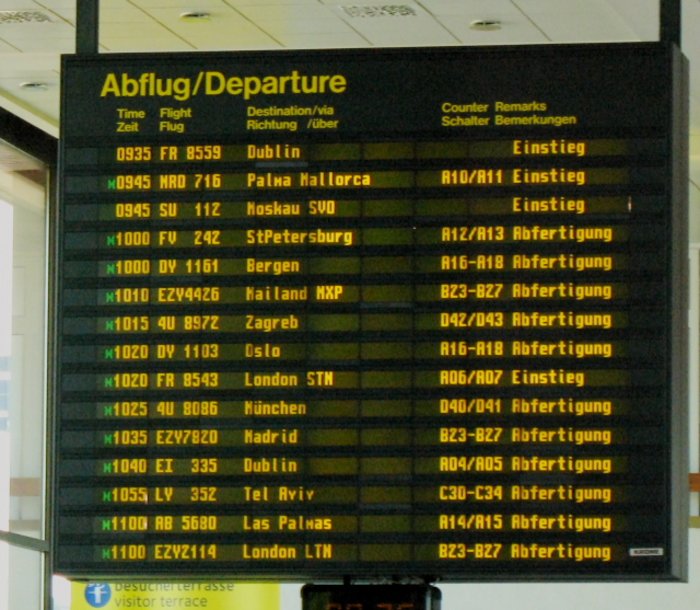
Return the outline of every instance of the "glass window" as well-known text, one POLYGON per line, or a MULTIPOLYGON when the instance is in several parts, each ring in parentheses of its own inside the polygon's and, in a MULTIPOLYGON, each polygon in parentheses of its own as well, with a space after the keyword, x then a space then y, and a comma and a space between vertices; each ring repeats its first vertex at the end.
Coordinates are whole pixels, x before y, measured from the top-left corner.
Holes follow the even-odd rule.
POLYGON ((47 168, 41 163, 0 140, 0 610, 16 609, 37 610, 42 607, 45 552, 45 528, 46 366, 46 224, 47 168))

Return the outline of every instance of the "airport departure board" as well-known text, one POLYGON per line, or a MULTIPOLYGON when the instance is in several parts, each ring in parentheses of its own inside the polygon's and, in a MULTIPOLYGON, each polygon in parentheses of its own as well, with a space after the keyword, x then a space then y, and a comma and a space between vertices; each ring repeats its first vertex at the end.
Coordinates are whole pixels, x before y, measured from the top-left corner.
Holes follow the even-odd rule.
POLYGON ((234 577, 297 580, 324 578, 523 579, 682 579, 687 475, 683 468, 685 215, 683 61, 671 47, 654 44, 619 45, 76 56, 64 58, 59 215, 57 225, 56 367, 55 571, 75 577, 234 577))

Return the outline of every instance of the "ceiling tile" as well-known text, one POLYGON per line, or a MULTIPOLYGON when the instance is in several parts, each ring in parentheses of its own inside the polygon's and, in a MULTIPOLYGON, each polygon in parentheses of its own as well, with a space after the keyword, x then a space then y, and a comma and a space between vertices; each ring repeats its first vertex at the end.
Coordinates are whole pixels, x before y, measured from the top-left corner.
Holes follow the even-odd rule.
POLYGON ((56 37, 74 35, 74 27, 62 20, 55 21, 37 23, 33 22, 19 23, 0 23, 0 38, 7 40, 12 39, 20 39, 24 37, 56 37))
POLYGON ((376 46, 429 46, 458 44, 459 40, 453 35, 418 4, 405 1, 395 5, 377 5, 376 11, 368 5, 352 4, 335 5, 334 9, 343 20, 371 43, 376 46))
POLYGON ((634 31, 610 5, 606 0, 587 0, 583 3, 579 0, 513 0, 514 4, 520 8, 547 37, 551 41, 559 43, 578 42, 638 41, 638 36, 634 31))
POLYGON ((148 15, 140 8, 130 3, 123 3, 125 4, 114 7, 103 7, 100 9, 99 16, 100 27, 107 22, 129 22, 140 21, 149 19, 148 15))
POLYGON ((179 12, 169 9, 153 8, 148 10, 149 14, 170 30, 190 43, 197 49, 211 49, 263 48, 268 45, 274 48, 280 45, 260 28, 231 8, 225 6, 223 10, 212 13, 212 18, 203 22, 192 23, 180 19, 179 12))
POLYGON ((289 35, 342 34, 349 34, 353 32, 352 28, 341 20, 337 19, 331 20, 325 19, 312 21, 296 20, 287 21, 283 20, 261 20, 256 23, 276 39, 289 35))
POLYGON ((200 38, 189 38, 188 41, 193 45, 195 49, 202 51, 229 51, 252 50, 263 50, 278 49, 282 48, 282 44, 270 36, 262 34, 250 35, 230 34, 227 36, 209 37, 205 36, 200 38))
POLYGON ((135 45, 133 35, 120 36, 116 35, 106 37, 100 40, 100 44, 104 52, 118 53, 127 52, 182 52, 193 51, 193 46, 175 36, 152 36, 144 37, 135 45))
POLYGON ((250 26, 250 21, 246 19, 237 11, 230 7, 222 5, 217 11, 211 10, 211 18, 199 21, 186 20, 181 18, 182 11, 172 8, 161 8, 157 7, 149 8, 145 8, 144 11, 158 21, 170 27, 186 31, 195 31, 203 29, 212 29, 228 27, 238 27, 246 24, 250 26))
POLYGON ((5 61, 2 57, 5 53, 20 53, 19 49, 13 45, 4 41, 0 37, 0 61, 0 65, 3 65, 5 61))
POLYGON ((166 8, 174 10, 179 13, 179 12, 195 10, 207 10, 211 9, 226 10, 230 8, 224 0, 130 0, 133 4, 147 9, 156 8, 166 8))
POLYGON ((173 39, 178 39, 159 23, 150 20, 145 22, 112 22, 101 24, 100 29, 100 42, 110 38, 131 38, 133 45, 135 41, 142 41, 144 37, 152 36, 157 37, 169 37, 173 39))
POLYGON ((0 11, 9 10, 23 11, 28 10, 43 10, 44 7, 39 3, 35 2, 31 0, 0 0, 0 11))
POLYGON ((254 0, 223 0, 229 5, 237 8, 247 6, 258 6, 262 5, 277 6, 300 5, 309 5, 324 4, 323 0, 261 0, 257 2, 254 0))
POLYGON ((311 35, 305 34, 285 34, 280 36, 280 40, 284 47, 291 49, 325 49, 358 48, 370 46, 369 42, 357 33, 352 30, 344 33, 337 33, 330 34, 324 33, 315 33, 311 35))
POLYGON ((536 44, 546 42, 548 38, 509 0, 475 0, 467 3, 455 0, 420 0, 419 3, 448 29, 463 44, 478 46, 482 45, 521 44, 536 44), (478 20, 490 20, 499 21, 502 25, 499 30, 481 31, 471 29, 471 23, 478 20))
POLYGON ((658 40, 659 36, 659 18, 660 0, 607 0, 614 11, 618 13, 628 26, 631 29, 638 35, 640 40, 649 41, 658 40))
POLYGON ((9 96, 26 107, 38 110, 41 114, 58 118, 58 111, 60 92, 59 82, 60 78, 58 73, 39 73, 28 73, 26 77, 21 78, 5 77, 0 78, 0 91, 5 95, 9 96), (29 81, 47 83, 47 87, 43 89, 25 89, 20 86, 29 81))
POLYGON ((60 70, 61 60, 60 56, 56 53, 52 52, 44 53, 25 53, 13 54, 9 56, 0 55, 0 65, 2 65, 1 76, 23 75, 28 71, 58 72, 60 70), (7 57, 7 61, 2 61, 7 57))
POLYGON ((245 15, 267 32, 277 38, 288 35, 350 33, 355 30, 350 25, 336 14, 321 7, 310 7, 296 15, 291 15, 286 18, 282 15, 286 10, 275 12, 252 10, 245 15))
POLYGON ((499 30, 487 31, 478 31, 471 28, 470 23, 474 20, 462 21, 453 18, 437 17, 449 31, 463 44, 469 46, 542 44, 549 42, 545 35, 539 30, 528 23, 510 23, 502 20, 503 27, 499 30))
POLYGON ((471 0, 467 3, 462 0, 416 0, 416 3, 421 5, 427 10, 432 13, 451 14, 471 13, 476 14, 483 18, 489 18, 491 13, 505 14, 510 13, 517 14, 519 11, 510 0, 471 0))
POLYGON ((75 48, 75 33, 68 36, 59 36, 55 37, 51 36, 22 36, 15 38, 6 39, 6 41, 16 47, 21 51, 27 54, 53 52, 57 56, 63 53, 73 53, 75 48))
POLYGON ((265 4, 238 7, 238 12, 254 22, 265 22, 276 21, 294 23, 298 28, 307 23, 311 29, 306 30, 311 32, 324 31, 347 31, 348 27, 332 8, 318 4, 311 5, 296 5, 276 6, 265 4))

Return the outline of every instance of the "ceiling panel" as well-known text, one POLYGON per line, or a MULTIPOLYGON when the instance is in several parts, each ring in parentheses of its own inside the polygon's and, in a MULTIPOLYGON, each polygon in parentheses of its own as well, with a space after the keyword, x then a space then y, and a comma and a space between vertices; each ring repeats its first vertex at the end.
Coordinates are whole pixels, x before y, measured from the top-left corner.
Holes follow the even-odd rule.
MULTIPOLYGON (((222 0, 227 4, 233 7, 252 6, 264 5, 284 7, 291 5, 309 5, 324 4, 323 0, 260 0, 257 2, 254 0, 222 0)), ((331 4, 337 3, 337 0, 332 0, 331 4)))
POLYGON ((158 37, 169 40, 174 43, 179 39, 176 35, 154 22, 133 21, 135 22, 123 21, 125 22, 117 22, 105 23, 101 25, 100 36, 100 44, 107 44, 110 39, 117 38, 127 40, 131 40, 131 47, 133 48, 135 36, 140 40, 140 44, 147 42, 146 38, 153 37, 158 37))
POLYGON ((639 36, 607 0, 587 0, 583 2, 576 0, 514 0, 514 2, 552 42, 562 43, 571 42, 599 42, 639 40, 639 36))
POLYGON ((360 48, 370 46, 367 40, 358 33, 352 30, 344 33, 340 33, 336 32, 331 34, 326 33, 302 34, 288 33, 280 36, 280 40, 285 48, 292 49, 328 49, 351 48, 360 48))
MULTIPOLYGON (((194 50, 192 45, 178 38, 171 35, 158 36, 148 35, 139 42, 138 52, 186 52, 194 50)), ((134 52, 133 35, 127 35, 120 36, 117 35, 105 37, 100 44, 101 52, 110 53, 134 52)))
POLYGON ((133 4, 145 8, 165 8, 173 11, 178 14, 184 11, 201 10, 213 10, 217 9, 226 10, 230 8, 232 3, 221 0, 128 0, 133 4))
POLYGON ((0 66, 4 65, 6 61, 7 62, 11 61, 10 57, 5 57, 5 54, 19 53, 20 51, 18 48, 11 44, 0 39, 0 62, 0 66))
POLYGON ((36 2, 32 0, 0 0, 0 10, 24 11, 29 10, 39 10, 52 2, 36 2))
POLYGON ((455 36, 461 44, 472 46, 496 45, 531 44, 545 43, 547 40, 543 32, 539 29, 509 0, 498 0, 491 2, 480 0, 468 3, 451 0, 421 0, 421 4, 455 36), (471 25, 476 22, 495 22, 493 29, 477 29, 471 25))
POLYGON ((137 22, 149 19, 143 9, 126 0, 121 0, 118 2, 111 2, 107 5, 100 8, 100 29, 102 29, 106 23, 123 22, 137 22))
POLYGON ((351 30, 350 26, 344 21, 330 8, 317 3, 313 5, 300 5, 274 6, 262 4, 238 7, 238 11, 247 18, 258 24, 265 29, 269 29, 267 24, 276 24, 274 29, 281 32, 286 30, 291 32, 300 33, 331 33, 338 32, 345 33, 351 30))
POLYGON ((659 0, 607 0, 614 11, 616 11, 626 23, 628 27, 638 35, 641 40, 658 40, 659 34, 659 0))
POLYGON ((373 46, 430 46, 459 44, 458 39, 417 2, 405 1, 395 4, 333 4, 332 8, 339 17, 355 30, 373 46))
POLYGON ((2 105, 22 118, 44 129, 55 122, 55 108, 59 105, 60 95, 60 78, 58 72, 45 72, 33 71, 28 73, 27 77, 0 77, 0 91, 2 95, 2 105), (44 87, 33 89, 23 89, 22 85, 28 82, 41 82, 46 83, 44 87), (26 111, 27 107, 31 108, 31 112, 26 111))
POLYGON ((194 22, 180 18, 181 11, 170 8, 147 8, 146 12, 170 31, 192 44, 194 48, 202 50, 218 49, 273 48, 279 46, 277 42, 263 30, 231 7, 222 4, 216 10, 212 10, 210 19, 194 22))

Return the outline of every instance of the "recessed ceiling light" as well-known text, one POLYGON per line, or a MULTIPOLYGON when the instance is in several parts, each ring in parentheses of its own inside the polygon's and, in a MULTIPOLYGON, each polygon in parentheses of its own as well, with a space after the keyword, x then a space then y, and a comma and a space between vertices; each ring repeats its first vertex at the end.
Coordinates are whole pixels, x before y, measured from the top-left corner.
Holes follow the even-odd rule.
POLYGON ((36 90, 40 91, 47 90, 49 87, 47 83, 38 81, 28 81, 20 83, 20 87, 23 89, 28 90, 36 90))
POLYGON ((367 18, 390 17, 413 17, 417 16, 417 12, 412 6, 408 5, 396 4, 398 5, 345 5, 340 7, 350 18, 367 18))
POLYGON ((470 23, 470 28, 479 31, 493 31, 501 29, 502 25, 501 20, 489 19, 478 19, 480 20, 475 20, 470 23))
POLYGON ((202 21, 207 20, 211 18, 211 13, 204 11, 187 11, 180 14, 180 19, 187 21, 202 21))
POLYGON ((51 20, 47 14, 37 10, 0 10, 0 24, 11 23, 47 22, 51 22, 51 20))

